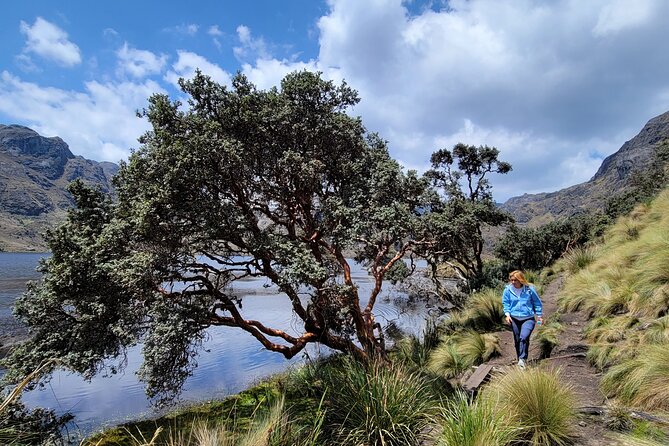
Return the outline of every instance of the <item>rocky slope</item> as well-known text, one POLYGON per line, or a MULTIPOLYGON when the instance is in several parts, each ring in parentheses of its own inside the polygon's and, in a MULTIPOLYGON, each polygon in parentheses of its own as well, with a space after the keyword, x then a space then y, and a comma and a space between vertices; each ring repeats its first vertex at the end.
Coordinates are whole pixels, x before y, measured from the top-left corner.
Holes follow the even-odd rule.
POLYGON ((66 189, 68 183, 79 178, 89 183, 99 184, 104 191, 111 191, 111 178, 118 170, 118 166, 112 163, 98 163, 73 154, 66 143, 59 137, 47 138, 24 126, 0 124, 0 250, 11 251, 38 251, 46 249, 46 245, 41 235, 46 229, 64 218, 67 209, 72 206, 72 200, 66 189))
POLYGON ((669 138, 669 111, 650 120, 636 136, 627 142, 615 153, 606 158, 593 178, 586 182, 566 188, 556 192, 536 194, 527 194, 510 199, 500 206, 516 217, 518 222, 532 226, 546 223, 555 219, 581 213, 591 209, 601 208, 612 195, 623 190, 627 185, 634 172, 644 170, 653 162, 655 150, 659 143, 669 138))

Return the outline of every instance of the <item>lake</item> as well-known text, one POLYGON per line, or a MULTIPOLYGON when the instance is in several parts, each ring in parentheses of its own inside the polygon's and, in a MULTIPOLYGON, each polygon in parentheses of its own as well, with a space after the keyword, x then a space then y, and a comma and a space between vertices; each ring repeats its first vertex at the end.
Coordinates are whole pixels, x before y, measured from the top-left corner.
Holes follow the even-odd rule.
MULTIPOLYGON (((75 417, 76 429, 84 435, 101 428, 134 419, 159 415, 151 406, 144 393, 144 387, 135 374, 141 363, 141 346, 128 350, 128 365, 124 372, 107 378, 97 377, 87 383, 79 375, 57 371, 45 388, 24 394, 23 401, 30 407, 45 407, 53 409, 60 414, 70 411, 75 417)), ((221 398, 238 392, 264 377, 286 370, 290 366, 305 360, 304 356, 286 360, 282 355, 265 350, 256 339, 241 330, 228 327, 213 327, 208 330, 209 338, 198 358, 198 366, 193 375, 186 382, 182 396, 184 402, 193 402, 221 398)), ((270 326, 299 328, 297 320, 290 310, 287 296, 280 293, 263 278, 243 281, 235 288, 244 298, 244 313, 246 317, 261 320, 270 326)), ((11 304, 25 290, 26 281, 40 279, 35 269, 38 259, 48 254, 0 253, 0 321, 3 327, 0 334, 12 329, 11 304)), ((400 328, 415 333, 421 332, 428 311, 423 303, 417 303, 401 310, 394 304, 395 298, 404 296, 386 283, 383 292, 375 307, 376 319, 384 325, 391 321, 400 328)), ((360 288, 361 299, 367 295, 372 286, 372 279, 360 265, 352 264, 352 276, 360 288)), ((328 352, 315 346, 309 349, 309 357, 315 358, 328 352)))

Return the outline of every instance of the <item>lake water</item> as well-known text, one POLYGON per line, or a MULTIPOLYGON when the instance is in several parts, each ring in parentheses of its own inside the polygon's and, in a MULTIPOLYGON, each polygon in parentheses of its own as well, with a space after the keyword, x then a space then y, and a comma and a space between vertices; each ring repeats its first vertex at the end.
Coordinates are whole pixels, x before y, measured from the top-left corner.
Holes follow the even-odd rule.
MULTIPOLYGON (((141 346, 128 350, 128 365, 123 373, 108 378, 98 377, 89 382, 72 373, 56 372, 46 388, 26 393, 22 400, 30 407, 49 407, 60 413, 70 412, 75 415, 76 430, 86 434, 103 427, 142 417, 157 416, 144 393, 144 385, 137 380, 135 373, 141 364, 141 346)), ((185 385, 182 399, 187 402, 210 400, 237 393, 260 379, 284 370, 291 365, 305 360, 301 356, 289 361, 279 354, 265 350, 251 335, 231 327, 214 327, 208 330, 209 338, 198 358, 198 366, 185 385)), ((246 317, 260 320, 271 326, 282 328, 295 333, 299 325, 287 304, 289 299, 268 284, 264 279, 244 281, 237 289, 244 296, 243 309, 246 317)), ((11 304, 24 291, 26 281, 39 279, 39 274, 34 270, 42 254, 0 253, 0 320, 5 330, 11 329, 11 304)), ((375 306, 376 319, 384 325, 392 321, 400 328, 416 333, 422 331, 427 310, 421 302, 400 311, 393 301, 401 295, 385 283, 385 290, 375 306)), ((361 298, 367 295, 373 283, 362 266, 353 265, 353 278, 360 287, 361 298)), ((315 347, 308 350, 311 358, 328 352, 315 347)))

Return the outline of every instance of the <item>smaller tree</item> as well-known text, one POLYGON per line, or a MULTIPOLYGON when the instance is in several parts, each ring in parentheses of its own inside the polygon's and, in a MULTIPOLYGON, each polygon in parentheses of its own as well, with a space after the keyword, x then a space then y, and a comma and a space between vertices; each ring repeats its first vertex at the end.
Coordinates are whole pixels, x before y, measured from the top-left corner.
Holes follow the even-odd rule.
MULTIPOLYGON (((447 294, 436 278, 437 266, 443 264, 449 265, 458 276, 469 284, 483 275, 483 254, 484 244, 483 227, 488 226, 498 226, 511 221, 510 215, 499 209, 493 200, 492 187, 487 177, 491 173, 506 174, 512 170, 511 164, 498 160, 499 150, 493 147, 483 146, 477 147, 460 143, 454 146, 452 150, 442 149, 432 154, 431 159, 432 169, 424 174, 441 193, 433 196, 430 205, 431 211, 428 216, 428 229, 432 243, 423 253, 432 270, 435 283, 442 294, 447 294)), ((463 302, 448 295, 456 307, 461 306, 463 302)))

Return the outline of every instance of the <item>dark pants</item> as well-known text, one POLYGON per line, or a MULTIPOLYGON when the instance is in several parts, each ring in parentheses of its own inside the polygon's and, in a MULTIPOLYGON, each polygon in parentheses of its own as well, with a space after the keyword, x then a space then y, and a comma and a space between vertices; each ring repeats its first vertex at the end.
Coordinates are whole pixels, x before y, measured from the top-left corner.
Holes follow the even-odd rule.
POLYGON ((511 325, 514 337, 514 341, 516 352, 518 359, 526 360, 528 357, 530 336, 535 326, 535 322, 534 317, 526 319, 517 319, 511 316, 511 325))

